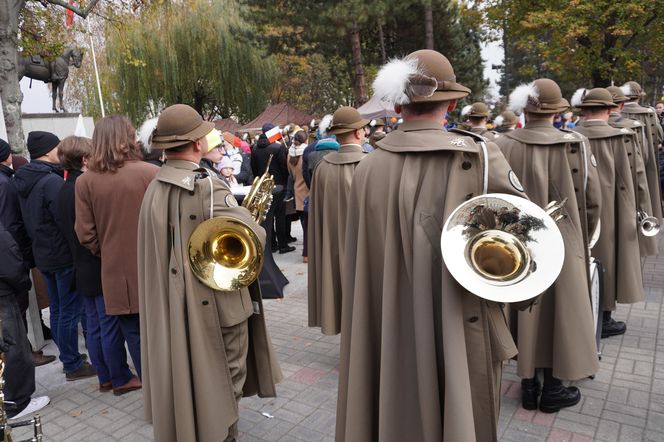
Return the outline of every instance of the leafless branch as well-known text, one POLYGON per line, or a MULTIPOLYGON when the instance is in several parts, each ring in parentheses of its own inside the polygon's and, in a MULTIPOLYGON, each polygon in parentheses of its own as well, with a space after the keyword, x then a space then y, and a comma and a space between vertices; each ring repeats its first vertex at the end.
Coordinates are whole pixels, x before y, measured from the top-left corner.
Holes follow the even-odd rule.
POLYGON ((73 12, 77 15, 83 18, 87 17, 91 11, 100 0, 92 0, 86 5, 84 9, 80 9, 80 8, 74 5, 70 5, 69 3, 64 0, 46 0, 48 3, 62 7, 73 12))

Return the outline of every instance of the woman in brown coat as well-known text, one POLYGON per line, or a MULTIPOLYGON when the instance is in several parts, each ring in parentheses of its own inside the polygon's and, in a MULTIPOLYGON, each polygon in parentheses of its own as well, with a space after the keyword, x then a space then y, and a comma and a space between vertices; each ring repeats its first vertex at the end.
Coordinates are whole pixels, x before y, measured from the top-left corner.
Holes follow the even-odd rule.
POLYGON ((88 164, 88 171, 76 181, 76 218, 75 229, 80 243, 102 259, 102 285, 106 314, 118 316, 121 332, 126 341, 135 367, 140 378, 141 368, 139 324, 137 258, 137 234, 139 213, 145 191, 159 169, 156 165, 143 162, 135 131, 128 119, 121 116, 109 116, 99 121, 95 127, 93 138, 93 149, 88 164))
POLYGON ((288 169, 293 179, 295 206, 297 217, 299 218, 303 228, 303 251, 302 255, 305 262, 307 262, 307 234, 308 214, 304 210, 304 201, 309 195, 309 189, 303 177, 303 153, 307 146, 306 142, 307 136, 304 131, 298 131, 294 136, 293 145, 290 147, 288 155, 288 169))

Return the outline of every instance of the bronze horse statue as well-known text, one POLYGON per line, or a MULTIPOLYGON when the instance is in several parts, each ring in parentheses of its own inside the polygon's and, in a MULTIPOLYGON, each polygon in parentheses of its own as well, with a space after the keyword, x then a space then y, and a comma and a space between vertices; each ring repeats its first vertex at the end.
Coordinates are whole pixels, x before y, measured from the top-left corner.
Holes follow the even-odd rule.
POLYGON ((40 56, 18 57, 18 72, 19 82, 25 75, 29 78, 42 81, 46 83, 52 82, 52 91, 53 111, 57 112, 61 111, 66 112, 63 102, 63 96, 64 86, 69 74, 69 66, 72 65, 79 69, 82 62, 83 54, 81 50, 73 46, 67 46, 63 54, 54 60, 45 60, 40 56), (56 98, 59 97, 60 103, 60 111, 56 106, 56 98))

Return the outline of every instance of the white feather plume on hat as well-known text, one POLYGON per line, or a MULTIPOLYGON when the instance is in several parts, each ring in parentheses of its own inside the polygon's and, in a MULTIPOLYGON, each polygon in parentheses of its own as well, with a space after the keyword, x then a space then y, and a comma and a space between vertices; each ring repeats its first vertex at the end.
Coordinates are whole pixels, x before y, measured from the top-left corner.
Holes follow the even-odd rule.
POLYGON ((509 110, 518 114, 522 113, 527 106, 529 97, 535 98, 535 99, 539 98, 539 92, 534 82, 518 86, 509 96, 508 109, 509 110))
POLYGON ((373 83, 374 94, 384 101, 401 105, 410 103, 410 98, 408 94, 410 83, 410 79, 414 76, 419 74, 418 67, 418 60, 414 58, 406 58, 402 59, 394 59, 389 62, 380 69, 373 83))
POLYGON ((471 111, 472 109, 472 105, 467 105, 463 107, 461 111, 461 116, 463 116, 468 115, 471 111))
POLYGON ((504 121, 504 118, 501 114, 494 119, 494 126, 496 127, 500 127, 502 126, 504 121))
POLYGON ((318 129, 319 130, 321 135, 324 136, 327 134, 327 131, 332 123, 333 117, 331 114, 326 114, 321 120, 319 124, 318 129))
POLYGON ((587 92, 586 88, 581 88, 576 90, 572 97, 570 102, 571 106, 576 107, 577 107, 582 104, 583 100, 584 97, 587 92))
POLYGON ((138 139, 141 143, 143 147, 144 152, 149 153, 152 149, 152 135, 156 128, 157 127, 158 117, 153 118, 149 119, 142 124, 138 132, 138 139))
POLYGON ((629 97, 633 95, 633 92, 630 84, 628 83, 626 83, 619 87, 625 96, 629 97))

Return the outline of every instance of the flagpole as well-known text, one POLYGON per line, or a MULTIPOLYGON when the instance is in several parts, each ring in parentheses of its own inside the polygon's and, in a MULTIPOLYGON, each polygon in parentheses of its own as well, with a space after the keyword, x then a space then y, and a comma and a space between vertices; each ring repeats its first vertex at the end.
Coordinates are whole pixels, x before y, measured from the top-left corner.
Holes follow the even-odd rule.
POLYGON ((105 117, 105 112, 104 105, 99 76, 95 50, 93 41, 92 34, 90 27, 90 18, 86 19, 89 36, 94 68, 97 86, 102 118, 105 117))

